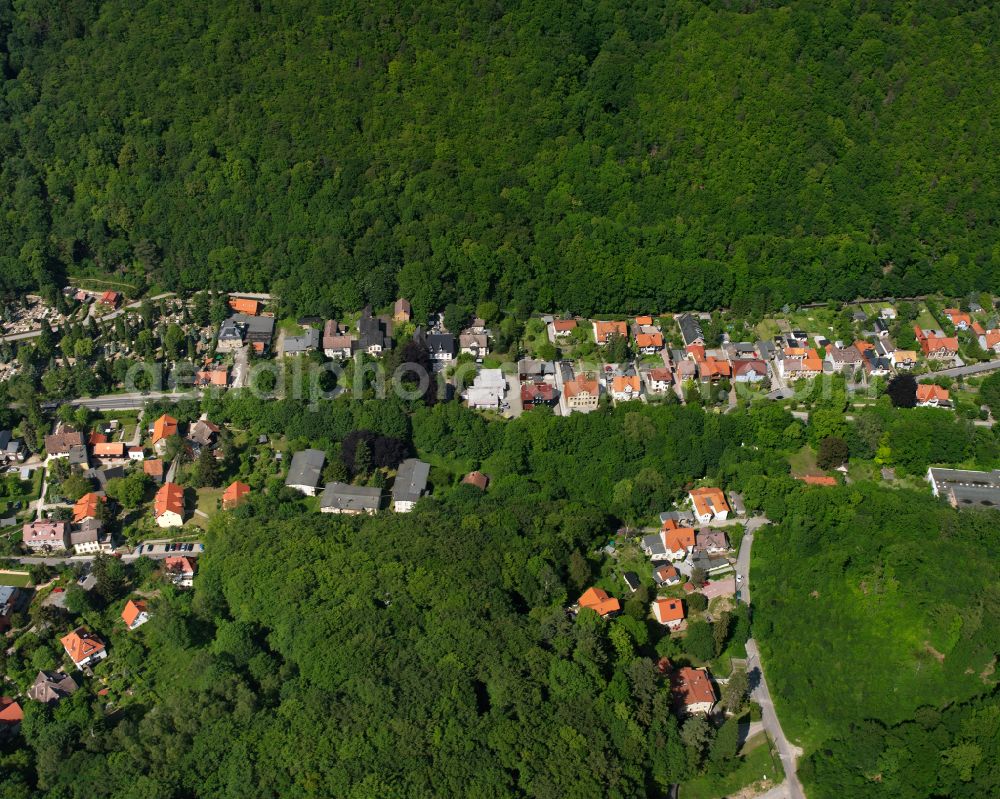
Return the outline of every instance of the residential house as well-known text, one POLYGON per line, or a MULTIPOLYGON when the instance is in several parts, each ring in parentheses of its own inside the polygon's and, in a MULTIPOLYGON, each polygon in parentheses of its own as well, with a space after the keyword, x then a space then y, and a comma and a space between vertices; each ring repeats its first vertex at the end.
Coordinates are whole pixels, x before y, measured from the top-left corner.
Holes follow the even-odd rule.
POLYGON ((521 384, 521 400, 523 410, 530 410, 537 406, 541 406, 554 407, 558 402, 558 393, 553 385, 543 382, 525 382, 521 384))
POLYGON ((160 459, 149 459, 143 461, 143 470, 145 474, 151 478, 154 483, 159 484, 163 482, 165 474, 164 467, 164 462, 160 459))
POLYGON ((775 346, 772 342, 762 340, 757 342, 757 347, 760 357, 766 361, 774 360, 777 354, 777 350, 775 346))
POLYGON ((456 344, 454 336, 450 333, 430 333, 425 336, 425 342, 429 352, 430 357, 432 361, 449 361, 455 358, 456 352, 456 344))
POLYGON ((908 350, 894 350, 890 356, 890 363, 896 369, 912 369, 917 363, 917 352, 908 350))
POLYGON ((735 383, 755 383, 760 382, 766 379, 768 375, 768 368, 765 361, 758 359, 741 359, 732 362, 732 378, 735 383))
POLYGON ((876 318, 873 323, 875 335, 881 338, 889 337, 889 328, 885 320, 881 318, 876 318))
POLYGON ((693 344, 705 345, 704 336, 700 323, 696 317, 691 314, 684 313, 677 316, 675 318, 680 330, 683 342, 685 346, 693 344))
POLYGON ((275 321, 273 316, 258 316, 243 314, 237 314, 232 317, 235 323, 244 327, 245 333, 244 342, 251 346, 255 353, 262 354, 270 347, 274 334, 275 321))
POLYGON ((374 357, 380 355, 385 351, 391 348, 391 330, 389 321, 381 317, 373 317, 370 307, 365 307, 358 322, 359 337, 358 342, 358 349, 374 357))
POLYGON ((672 598, 658 598, 653 601, 652 606, 653 614, 657 622, 673 630, 681 626, 685 617, 683 603, 680 599, 672 598))
POLYGON ((948 337, 936 332, 928 332, 915 325, 914 330, 917 340, 925 357, 934 360, 951 360, 958 354, 959 346, 957 337, 948 337))
POLYGON ((356 486, 340 482, 328 482, 325 487, 320 497, 319 507, 321 512, 329 513, 355 515, 376 513, 381 506, 382 494, 381 488, 356 486))
POLYGON ((216 351, 220 353, 228 353, 233 352, 239 349, 244 345, 247 329, 247 325, 239 322, 234 318, 230 318, 223 321, 220 325, 216 338, 216 351))
POLYGON ((708 356, 699 361, 696 359, 701 380, 706 381, 713 382, 731 377, 731 367, 729 362, 712 356, 708 356))
POLYGON ((926 383, 920 383, 916 389, 916 398, 917 406, 922 407, 950 407, 950 392, 946 389, 937 385, 926 383))
POLYGON ((730 548, 727 536, 724 531, 710 528, 702 528, 695 532, 695 538, 694 551, 703 552, 710 554, 719 554, 728 552, 730 548))
POLYGON ((392 490, 393 509, 397 512, 408 512, 412 510, 421 496, 426 492, 430 466, 425 462, 414 458, 410 458, 403 461, 399 466, 392 490))
POLYGON ((293 454, 288 474, 285 481, 285 485, 295 489, 308 496, 315 496, 325 462, 325 452, 315 449, 307 449, 293 454))
POLYGON ((121 616, 127 627, 131 631, 136 629, 149 620, 149 615, 147 605, 144 600, 130 600, 126 604, 121 614, 121 616))
POLYGON ((196 563, 195 559, 184 556, 172 556, 163 560, 164 572, 171 576, 174 583, 181 587, 192 587, 196 569, 196 563))
POLYGON ((102 293, 98 302, 106 307, 113 309, 116 309, 121 301, 121 294, 118 292, 109 290, 102 293))
POLYGON ((103 522, 96 518, 87 518, 70 530, 69 543, 76 555, 89 555, 101 553, 109 554, 113 550, 110 534, 105 532, 103 522))
POLYGON ((352 357, 356 341, 346 326, 342 326, 335 320, 328 320, 324 326, 322 341, 323 350, 326 357, 337 360, 346 360, 352 357))
POLYGON ((64 430, 60 432, 45 436, 44 445, 46 454, 50 457, 68 457, 71 449, 76 446, 84 446, 84 437, 82 433, 70 430, 64 430))
POLYGON ((518 371, 519 377, 523 380, 538 380, 555 374, 555 365, 553 362, 527 358, 518 361, 518 371))
POLYGON ((1000 354, 1000 328, 984 330, 982 334, 978 336, 978 340, 980 347, 984 350, 1000 354))
POLYGON ((78 686, 71 676, 58 672, 40 670, 37 675, 32 685, 27 692, 29 698, 46 705, 52 705, 71 695, 77 690, 78 686))
POLYGON ((815 377, 822 374, 822 362, 815 349, 798 347, 785 347, 778 356, 777 363, 779 374, 787 380, 792 380, 815 377))
POLYGON ((472 485, 484 491, 488 488, 490 477, 478 471, 473 471, 464 476, 461 482, 463 484, 472 485))
POLYGON ((640 353, 647 354, 654 354, 663 349, 664 341, 662 334, 659 331, 651 333, 638 333, 635 337, 636 348, 640 353))
POLYGON ((190 427, 187 438, 195 450, 199 450, 205 447, 212 447, 216 444, 219 435, 221 431, 219 426, 211 422, 205 418, 200 418, 190 427))
POLYGON ((222 495, 221 501, 223 510, 232 510, 240 506, 248 497, 251 491, 250 486, 237 480, 230 484, 225 490, 222 495))
POLYGON ((227 388, 229 379, 229 367, 224 364, 214 364, 197 372, 195 378, 195 386, 201 387, 227 388))
POLYGON ((619 601, 615 598, 608 595, 603 589, 595 587, 591 587, 581 596, 577 604, 580 609, 587 608, 591 609, 603 618, 608 618, 616 615, 620 612, 621 608, 619 601))
POLYGON ((668 564, 663 564, 653 569, 653 578, 658 586, 673 586, 679 584, 681 581, 680 573, 674 565, 668 564))
POLYGON ((235 313, 250 316, 257 316, 260 310, 260 303, 255 299, 235 297, 229 300, 228 305, 235 313))
POLYGON ((971 327, 972 323, 970 315, 955 308, 948 308, 943 311, 956 329, 965 331, 971 327))
POLYGON ((611 395, 616 402, 621 402, 640 399, 641 393, 641 378, 637 375, 628 376, 622 375, 613 377, 611 395))
POLYGON ((124 441, 100 443, 93 445, 93 454, 95 458, 108 459, 121 459, 126 457, 124 441))
POLYGON ((151 438, 151 443, 154 449, 158 454, 162 455, 166 448, 167 439, 178 434, 179 428, 179 424, 177 419, 167 414, 163 414, 154 421, 151 438))
POLYGON ((7 460, 24 460, 23 443, 20 439, 14 439, 11 430, 0 430, 0 458, 7 460))
POLYGON ((689 552, 693 550, 696 540, 695 529, 683 526, 674 520, 668 520, 662 524, 660 532, 642 537, 642 547, 647 556, 654 562, 662 560, 683 560, 689 552))
POLYGON ((472 384, 463 394, 470 407, 484 409, 497 409, 502 406, 507 389, 507 381, 500 369, 481 369, 476 376, 472 384))
POLYGON ((177 527, 182 526, 184 522, 184 492, 182 487, 176 483, 166 482, 158 490, 154 499, 154 515, 157 525, 162 528, 177 527))
POLYGON ((106 658, 107 654, 106 646, 100 637, 83 627, 78 627, 60 639, 66 653, 78 669, 89 667, 106 658))
POLYGON ((23 719, 23 711, 19 703, 9 696, 0 696, 0 738, 8 738, 14 736, 19 732, 21 723, 23 719))
POLYGON ((401 323, 406 323, 410 321, 412 317, 412 310, 410 302, 404 298, 400 298, 395 302, 393 310, 393 321, 401 323))
POLYGON ((581 377, 564 383, 564 393, 569 409, 575 411, 588 412, 597 408, 600 394, 600 385, 596 379, 581 377))
POLYGON ((68 463, 72 466, 77 466, 85 470, 89 467, 89 455, 85 445, 80 444, 70 447, 67 456, 68 463))
POLYGON ((320 331, 314 328, 306 327, 300 335, 285 335, 281 344, 283 356, 291 356, 304 354, 319 349, 320 343, 320 331))
POLYGON ((0 634, 6 632, 12 625, 12 617, 26 605, 30 598, 26 593, 19 588, 7 585, 0 585, 0 634))
POLYGON ((927 478, 931 485, 933 496, 945 498, 953 507, 960 508, 971 507, 1000 508, 1000 468, 990 472, 969 470, 961 470, 932 467, 928 469, 927 478))
POLYGON ((623 321, 602 321, 598 320, 593 322, 593 329, 595 337, 595 342, 600 346, 606 345, 613 335, 617 335, 627 339, 628 335, 628 329, 627 324, 623 321))
POLYGON ((73 524, 79 524, 88 519, 101 519, 103 516, 103 507, 107 500, 107 496, 94 492, 89 492, 83 496, 74 504, 73 511, 73 524))
POLYGON ((834 371, 843 372, 848 371, 852 372, 862 365, 863 361, 863 357, 857 347, 853 345, 849 345, 845 347, 837 347, 834 345, 827 345, 825 362, 829 363, 834 371))
POLYGON ((472 356, 475 360, 480 361, 489 353, 488 335, 484 332, 480 333, 473 332, 466 330, 460 334, 459 341, 460 353, 472 356))
POLYGON ((673 382, 673 376, 671 370, 666 367, 660 367, 649 370, 646 374, 648 392, 655 394, 664 394, 671 390, 673 382))
POLYGON ((675 378, 680 385, 689 380, 693 380, 697 375, 698 369, 698 365, 694 360, 687 359, 676 361, 675 366, 675 378))
POLYGON ((866 374, 871 377, 875 377, 886 376, 890 374, 892 366, 890 358, 878 355, 873 347, 872 349, 866 349, 863 353, 863 363, 866 374))
POLYGON ((696 519, 702 524, 709 524, 715 521, 723 521, 727 519, 730 509, 722 490, 714 487, 704 487, 691 490, 689 493, 693 506, 696 519))
POLYGON ((627 590, 631 593, 635 593, 641 586, 639 575, 632 571, 626 571, 622 576, 623 582, 625 583, 627 590))
POLYGON ((568 338, 577 327, 577 321, 573 319, 555 319, 547 325, 549 338, 552 343, 557 343, 558 340, 568 338))
POLYGON ((22 531, 22 543, 27 549, 34 550, 46 549, 51 550, 69 548, 69 527, 68 522, 44 519, 30 522, 24 525, 22 531))
POLYGON ((699 714, 709 715, 713 712, 717 700, 715 690, 707 670, 684 666, 678 669, 671 674, 671 694, 677 711, 686 715, 699 714))

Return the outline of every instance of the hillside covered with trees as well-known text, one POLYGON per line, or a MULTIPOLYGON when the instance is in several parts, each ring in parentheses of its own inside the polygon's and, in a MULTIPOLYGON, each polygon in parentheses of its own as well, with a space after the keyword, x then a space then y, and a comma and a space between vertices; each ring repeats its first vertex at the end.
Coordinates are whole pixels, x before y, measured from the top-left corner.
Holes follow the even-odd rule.
POLYGON ((275 290, 293 311, 329 314, 409 296, 419 317, 454 301, 591 313, 724 306, 752 310, 794 302, 935 291, 999 290, 997 135, 1000 10, 977 0, 695 2, 374 2, 185 0, 132 3, 119 0, 0 2, 0 239, 0 290, 55 287, 68 275, 108 276, 131 294, 151 288, 275 290))

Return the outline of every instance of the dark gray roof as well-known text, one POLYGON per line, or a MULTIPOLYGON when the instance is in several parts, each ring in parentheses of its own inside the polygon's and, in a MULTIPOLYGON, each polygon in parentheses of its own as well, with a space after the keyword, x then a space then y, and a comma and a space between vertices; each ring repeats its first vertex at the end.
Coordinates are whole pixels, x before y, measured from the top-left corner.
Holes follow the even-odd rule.
POLYGON ((450 356, 454 356, 456 350, 455 339, 453 335, 449 333, 435 333, 426 335, 426 344, 431 355, 440 354, 446 354, 450 356))
POLYGON ((414 458, 410 458, 401 463, 392 490, 393 501, 408 501, 413 502, 417 501, 426 489, 429 472, 429 464, 414 458))
POLYGON ((642 537, 642 547, 651 556, 664 556, 667 552, 664 544, 662 535, 658 533, 642 537))
POLYGON ((681 314, 677 320, 685 346, 693 343, 700 339, 703 339, 703 333, 700 324, 696 318, 690 314, 681 314))
POLYGON ((303 334, 299 336, 286 336, 283 345, 283 352, 286 354, 292 354, 304 352, 317 349, 320 341, 320 333, 318 329, 309 328, 304 330, 303 334))
POLYGON ((242 341, 246 330, 246 325, 240 323, 232 317, 222 322, 219 329, 218 336, 218 341, 232 341, 237 340, 242 341))
POLYGON ((388 323, 379 317, 373 317, 369 308, 366 307, 358 321, 359 340, 359 346, 362 350, 366 350, 373 346, 377 346, 386 349, 391 345, 388 323))
POLYGON ((940 495, 951 500, 956 507, 974 506, 1000 508, 1000 469, 989 472, 982 471, 930 468, 929 474, 940 495))
POLYGON ((11 441, 12 435, 11 431, 7 430, 0 430, 0 449, 6 449, 7 445, 11 441))
POLYGON ((381 503, 382 489, 375 487, 370 487, 355 486, 340 482, 331 482, 326 484, 325 488, 320 497, 320 508, 331 508, 343 511, 361 511, 378 510, 381 503))
POLYGON ((663 512, 659 514, 661 524, 671 520, 679 522, 694 522, 694 514, 690 511, 685 511, 679 510, 677 511, 663 512))
POLYGON ((251 316, 243 314, 236 314, 231 317, 232 321, 241 325, 245 325, 246 337, 252 341, 269 341, 273 335, 275 321, 273 317, 261 316, 251 316))
POLYGON ((68 460, 71 465, 87 465, 89 462, 88 454, 85 446, 81 444, 70 447, 68 454, 68 460))
POLYGON ((314 487, 319 484, 323 467, 325 463, 325 454, 322 450, 308 449, 296 453, 293 455, 288 475, 285 482, 285 486, 309 486, 314 487))

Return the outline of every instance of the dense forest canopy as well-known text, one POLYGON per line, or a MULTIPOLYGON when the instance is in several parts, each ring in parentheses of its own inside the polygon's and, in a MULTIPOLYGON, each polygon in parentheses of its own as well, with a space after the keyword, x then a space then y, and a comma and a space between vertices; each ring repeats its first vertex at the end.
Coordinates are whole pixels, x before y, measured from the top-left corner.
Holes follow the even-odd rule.
POLYGON ((729 305, 745 310, 808 300, 935 291, 999 290, 997 137, 1000 10, 988 2, 854 0, 773 2, 518 2, 510 0, 346 4, 313 0, 126 2, 122 0, 0 2, 4 79, 0 93, 0 236, 7 244, 0 269, 0 289, 58 285, 66 275, 112 275, 126 287, 275 289, 293 310, 332 314, 409 295, 419 316, 455 300, 470 304, 486 298, 526 309, 620 312, 729 305))

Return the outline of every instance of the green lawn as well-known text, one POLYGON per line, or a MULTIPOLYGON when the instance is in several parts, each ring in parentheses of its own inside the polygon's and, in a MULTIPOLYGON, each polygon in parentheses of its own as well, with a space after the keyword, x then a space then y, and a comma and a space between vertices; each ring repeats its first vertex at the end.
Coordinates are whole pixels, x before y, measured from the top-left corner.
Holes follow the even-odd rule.
POLYGON ((754 786, 754 793, 762 792, 784 780, 784 772, 779 760, 765 734, 761 733, 749 740, 744 748, 744 752, 736 769, 726 776, 706 775, 682 784, 680 794, 685 799, 718 799, 732 795, 749 786, 754 786))
POLYGON ((277 322, 277 326, 279 330, 284 331, 286 335, 297 336, 303 335, 304 331, 303 327, 298 324, 293 318, 286 318, 277 322))
POLYGON ((810 445, 805 445, 803 448, 789 457, 789 461, 792 475, 798 477, 804 476, 808 474, 816 474, 820 472, 816 462, 816 454, 810 445))
POLYGON ((29 572, 16 572, 0 571, 0 585, 5 585, 17 587, 28 587, 31 583, 29 572))
POLYGON ((922 328, 939 328, 940 326, 938 322, 925 306, 921 303, 920 312, 914 322, 914 324, 919 326, 922 328))

